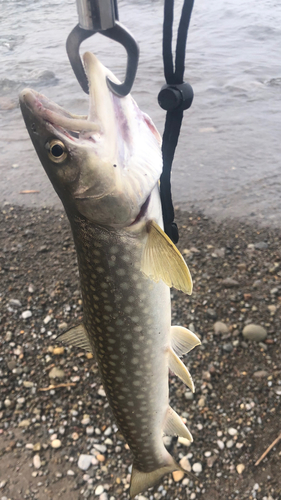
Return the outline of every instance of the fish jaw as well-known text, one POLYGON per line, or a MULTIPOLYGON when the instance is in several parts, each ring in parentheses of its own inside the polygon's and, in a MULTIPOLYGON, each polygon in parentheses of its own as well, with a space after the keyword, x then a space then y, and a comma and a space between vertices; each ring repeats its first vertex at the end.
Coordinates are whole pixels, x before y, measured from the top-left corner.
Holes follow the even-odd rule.
POLYGON ((20 96, 21 109, 29 133, 38 155, 44 168, 67 211, 77 212, 92 222, 117 228, 128 227, 133 223, 157 183, 162 171, 161 138, 149 117, 140 111, 133 98, 129 95, 123 98, 114 95, 107 86, 106 77, 117 82, 113 74, 101 64, 93 54, 86 53, 83 58, 89 82, 89 117, 73 115, 54 103, 44 96, 30 89, 23 90, 20 96))

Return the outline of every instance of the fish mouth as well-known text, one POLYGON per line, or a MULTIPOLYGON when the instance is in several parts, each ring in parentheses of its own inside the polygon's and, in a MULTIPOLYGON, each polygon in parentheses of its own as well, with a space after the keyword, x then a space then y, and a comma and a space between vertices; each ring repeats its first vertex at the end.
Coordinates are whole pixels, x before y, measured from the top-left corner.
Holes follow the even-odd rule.
POLYGON ((101 127, 97 122, 89 121, 87 115, 75 115, 66 111, 65 109, 53 102, 43 95, 31 89, 26 88, 20 93, 20 102, 35 116, 43 121, 51 133, 57 133, 58 136, 63 139, 64 137, 71 141, 77 142, 81 139, 85 140, 94 140, 94 135, 101 132, 101 127))
POLYGON ((20 103, 25 106, 34 117, 42 120, 50 132, 58 134, 62 140, 64 138, 74 142, 87 140, 94 143, 102 137, 114 139, 120 112, 119 109, 119 99, 109 90, 106 79, 108 76, 118 83, 119 82, 111 72, 105 68, 93 54, 86 52, 83 57, 85 69, 88 78, 89 86, 89 115, 76 115, 69 112, 60 106, 56 104, 43 95, 29 88, 23 90, 20 95, 20 103))

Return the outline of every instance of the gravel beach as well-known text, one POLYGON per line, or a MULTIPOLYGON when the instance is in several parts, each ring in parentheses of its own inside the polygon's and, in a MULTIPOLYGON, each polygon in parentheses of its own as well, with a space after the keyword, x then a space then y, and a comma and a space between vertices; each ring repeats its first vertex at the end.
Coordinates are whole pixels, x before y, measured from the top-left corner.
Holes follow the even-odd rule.
MULTIPOLYGON (((201 214, 176 211, 176 218, 180 233, 179 246, 190 268, 194 283, 194 291, 191 298, 172 289, 172 323, 188 327, 200 336, 202 345, 183 358, 194 379, 196 389, 194 396, 174 375, 170 377, 170 404, 183 418, 195 439, 191 445, 183 439, 165 438, 166 446, 185 469, 193 472, 191 477, 178 472, 164 478, 159 487, 136 497, 140 499, 201 500, 281 500, 281 440, 277 440, 281 433, 281 352, 280 343, 281 265, 280 230, 261 228, 230 220, 219 224, 201 214), (277 443, 256 466, 257 461, 276 439, 277 443)), ((0 220, 0 500, 46 499, 78 500, 88 498, 115 500, 128 498, 131 464, 130 451, 114 422, 103 390, 94 359, 83 351, 65 346, 55 340, 59 332, 80 322, 83 315, 75 251, 67 219, 62 211, 47 208, 37 210, 7 205, 1 209, 0 220)))

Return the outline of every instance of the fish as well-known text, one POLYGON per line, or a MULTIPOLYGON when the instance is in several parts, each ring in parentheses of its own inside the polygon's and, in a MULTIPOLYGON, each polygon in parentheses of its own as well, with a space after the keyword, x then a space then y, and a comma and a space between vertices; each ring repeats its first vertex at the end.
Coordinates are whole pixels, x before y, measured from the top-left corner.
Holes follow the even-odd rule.
POLYGON ((162 170, 161 137, 149 116, 141 111, 131 95, 121 98, 112 93, 107 84, 107 77, 118 83, 118 79, 91 52, 85 52, 83 59, 89 85, 89 115, 81 116, 72 114, 34 90, 24 89, 20 95, 20 105, 27 129, 39 158, 64 207, 72 230, 77 256, 83 305, 83 322, 59 336, 59 340, 93 353, 97 360, 101 378, 114 418, 133 455, 130 492, 132 498, 158 483, 165 474, 182 469, 163 444, 163 435, 180 436, 192 441, 192 436, 180 417, 169 405, 169 369, 175 374, 194 392, 194 385, 191 375, 180 358, 201 343, 199 337, 187 329, 177 325, 171 326, 171 305, 170 290, 172 286, 188 294, 192 294, 192 279, 188 268, 180 252, 164 232, 159 187, 159 181, 162 170))

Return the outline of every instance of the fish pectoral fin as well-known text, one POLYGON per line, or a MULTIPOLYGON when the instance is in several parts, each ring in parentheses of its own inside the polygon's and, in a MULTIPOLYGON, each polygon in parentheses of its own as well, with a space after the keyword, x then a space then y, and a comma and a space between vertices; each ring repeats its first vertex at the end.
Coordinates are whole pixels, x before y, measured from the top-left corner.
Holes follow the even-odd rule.
POLYGON ((164 423, 163 430, 166 435, 171 436, 179 436, 187 439, 192 442, 193 438, 190 432, 187 428, 178 414, 170 407, 169 407, 167 411, 164 423))
POLYGON ((163 476, 168 473, 172 472, 176 470, 181 470, 181 468, 172 457, 168 455, 170 459, 168 464, 151 472, 142 472, 137 469, 133 464, 130 487, 130 494, 131 498, 133 498, 140 493, 144 491, 158 483, 163 476))
POLYGON ((58 340, 66 343, 72 346, 78 347, 86 350, 87 351, 92 353, 92 348, 89 341, 88 334, 85 327, 83 323, 80 324, 59 335, 56 340, 58 340))
POLYGON ((143 273, 157 283, 161 278, 164 283, 170 287, 174 287, 179 290, 191 295, 192 291, 192 279, 187 265, 180 252, 164 231, 160 228, 156 222, 152 220, 147 223, 148 238, 142 256, 141 269, 143 273))
POLYGON ((189 352, 196 346, 201 344, 201 342, 197 335, 193 333, 189 330, 183 327, 179 326, 171 326, 171 346, 175 353, 179 356, 183 355, 189 352))
POLYGON ((193 393, 194 391, 194 384, 191 376, 187 368, 183 363, 178 357, 171 347, 170 349, 169 347, 169 357, 168 362, 170 370, 176 375, 190 388, 193 393))

